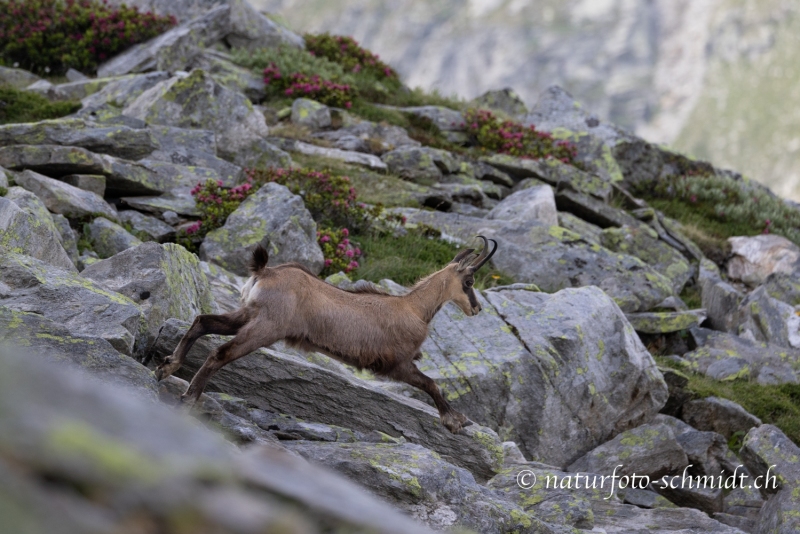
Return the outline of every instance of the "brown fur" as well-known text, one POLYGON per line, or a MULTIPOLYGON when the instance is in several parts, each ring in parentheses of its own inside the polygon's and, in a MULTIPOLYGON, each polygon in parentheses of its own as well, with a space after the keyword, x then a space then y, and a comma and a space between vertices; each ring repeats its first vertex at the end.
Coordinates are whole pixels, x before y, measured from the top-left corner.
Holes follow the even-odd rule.
POLYGON ((420 348, 428 333, 428 324, 446 302, 453 301, 470 317, 482 309, 472 288, 474 271, 491 256, 485 252, 476 259, 471 250, 463 251, 447 266, 421 280, 404 296, 392 296, 373 286, 364 284, 352 291, 345 291, 320 280, 301 264, 287 264, 268 268, 266 251, 259 246, 254 252, 251 267, 253 275, 242 290, 242 308, 230 314, 198 316, 173 353, 157 370, 159 380, 177 371, 195 340, 208 333, 235 335, 233 339, 214 351, 194 377, 184 397, 190 402, 196 401, 211 376, 223 366, 256 350, 282 340, 308 351, 318 351, 349 365, 413 385, 430 394, 439 410, 443 424, 455 433, 469 421, 451 408, 433 381, 418 370, 412 361, 420 358, 420 348))

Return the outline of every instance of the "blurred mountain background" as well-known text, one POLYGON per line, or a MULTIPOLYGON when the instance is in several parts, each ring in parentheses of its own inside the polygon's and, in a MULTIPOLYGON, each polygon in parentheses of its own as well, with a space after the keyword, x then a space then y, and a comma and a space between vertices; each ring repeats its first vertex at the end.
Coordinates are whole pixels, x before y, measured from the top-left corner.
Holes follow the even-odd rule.
POLYGON ((562 85, 597 116, 629 128, 647 139, 736 170, 771 187, 775 192, 800 202, 800 2, 790 0, 258 0, 250 2, 298 32, 328 32, 352 36, 396 67, 409 85, 470 99, 488 90, 512 86, 530 107, 543 89, 554 84, 562 85))

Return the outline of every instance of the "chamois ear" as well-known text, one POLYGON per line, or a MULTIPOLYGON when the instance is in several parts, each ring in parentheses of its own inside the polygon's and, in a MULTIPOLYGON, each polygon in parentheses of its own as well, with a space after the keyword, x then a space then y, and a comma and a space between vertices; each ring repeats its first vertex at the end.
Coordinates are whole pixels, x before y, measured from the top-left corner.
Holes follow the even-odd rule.
POLYGON ((468 256, 474 252, 474 249, 470 248, 471 249, 466 249, 459 252, 454 258, 450 263, 457 264, 461 262, 468 256))
POLYGON ((255 275, 261 270, 266 267, 268 260, 268 252, 259 242, 253 250, 251 260, 249 265, 249 269, 251 273, 255 275))

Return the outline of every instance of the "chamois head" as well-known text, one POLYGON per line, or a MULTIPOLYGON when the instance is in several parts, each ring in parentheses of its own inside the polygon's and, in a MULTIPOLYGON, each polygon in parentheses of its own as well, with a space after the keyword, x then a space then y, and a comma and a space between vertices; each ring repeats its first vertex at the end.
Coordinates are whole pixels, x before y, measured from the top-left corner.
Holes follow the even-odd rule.
POLYGON ((446 289, 451 300, 456 303, 467 316, 473 316, 482 310, 473 288, 474 282, 474 273, 484 265, 493 255, 498 247, 495 240, 487 240, 484 236, 477 236, 484 241, 484 246, 480 254, 474 254, 475 249, 466 249, 458 253, 452 261, 446 268, 453 275, 449 277, 446 289), (488 241, 492 242, 494 246, 490 252, 488 241))

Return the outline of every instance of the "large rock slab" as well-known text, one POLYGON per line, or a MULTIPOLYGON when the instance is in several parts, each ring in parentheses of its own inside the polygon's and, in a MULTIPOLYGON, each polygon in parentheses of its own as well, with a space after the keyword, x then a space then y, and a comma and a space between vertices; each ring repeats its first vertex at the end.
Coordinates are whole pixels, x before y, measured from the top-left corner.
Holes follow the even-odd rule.
POLYGON ((324 465, 341 473, 369 489, 375 494, 392 503, 416 519, 436 530, 463 528, 487 534, 516 532, 547 533, 554 532, 548 525, 508 500, 503 499, 492 490, 477 484, 470 472, 441 459, 438 455, 416 444, 324 443, 305 441, 296 441, 287 443, 287 448, 318 464, 324 465))
POLYGON ((572 472, 594 473, 607 475, 611 474, 648 476, 655 480, 665 475, 679 473, 689 465, 686 453, 676 439, 672 430, 669 426, 661 424, 645 424, 619 434, 612 439, 590 451, 569 465, 567 469, 572 472))
POLYGON ((121 252, 107 259, 92 264, 82 271, 81 276, 118 293, 137 303, 144 314, 143 320, 148 344, 157 335, 159 327, 168 317, 191 321, 196 315, 214 312, 213 297, 207 280, 200 268, 198 258, 177 244, 160 244, 149 242, 121 252))
POLYGON ((553 190, 548 184, 521 190, 512 194, 504 199, 490 211, 486 218, 509 221, 520 221, 527 222, 536 221, 547 226, 558 226, 558 217, 553 190))
POLYGON ((739 404, 727 399, 712 397, 697 399, 685 403, 682 408, 682 419, 694 428, 704 431, 712 431, 720 434, 729 440, 736 434, 744 435, 752 428, 761 426, 761 420, 748 412, 739 404))
POLYGON ((497 268, 513 277, 516 281, 535 284, 544 291, 552 293, 564 288, 596 285, 608 293, 625 313, 648 311, 673 294, 671 281, 634 256, 616 253, 584 239, 578 234, 557 226, 546 226, 534 223, 516 224, 455 214, 408 209, 396 210, 406 216, 409 222, 426 224, 440 230, 447 238, 466 243, 476 235, 484 235, 498 241, 498 251, 491 261, 497 268))
POLYGON ((728 263, 728 274, 730 278, 741 281, 754 286, 763 283, 770 274, 777 273, 790 274, 800 268, 800 248, 784 237, 772 234, 749 237, 733 237, 728 239, 732 248, 731 252, 733 256, 728 263))
POLYGON ((405 145, 384 154, 381 159, 387 166, 390 172, 404 179, 423 185, 429 185, 441 181, 444 174, 451 174, 459 171, 460 166, 453 156, 447 151, 428 147, 420 147, 405 145))
POLYGON ((691 331, 699 347, 683 356, 690 363, 693 370, 707 375, 718 380, 731 380, 741 378, 747 378, 761 384, 800 383, 800 350, 769 344, 722 332, 717 332, 701 328, 697 328, 691 331))
POLYGON ((306 127, 312 130, 319 130, 331 127, 331 117, 330 108, 314 100, 303 98, 298 98, 293 101, 291 108, 291 121, 295 124, 306 127))
POLYGON ((522 290, 501 290, 487 292, 486 297, 503 320, 512 328, 535 359, 543 374, 543 379, 530 372, 511 376, 510 380, 523 380, 521 387, 508 385, 512 391, 534 396, 536 402, 522 402, 516 406, 517 414, 509 413, 517 424, 527 423, 532 431, 520 436, 518 443, 532 458, 556 465, 567 465, 589 450, 612 438, 616 434, 646 422, 661 409, 668 397, 668 389, 654 362, 614 302, 598 288, 589 287, 578 289, 567 289, 553 295, 522 290), (528 376, 534 380, 533 385, 527 385, 528 376))
POLYGON ((160 147, 146 157, 149 162, 158 161, 189 167, 200 167, 215 170, 224 183, 236 184, 242 180, 242 168, 216 156, 217 155, 217 140, 214 132, 210 130, 194 129, 153 125, 148 128, 160 147))
MULTIPOLYGON (((491 430, 475 425, 468 426, 458 435, 452 434, 441 425, 438 414, 434 409, 420 402, 389 393, 381 388, 347 374, 323 368, 302 358, 268 349, 260 349, 249 356, 237 360, 226 366, 209 381, 211 388, 245 399, 250 404, 260 409, 292 415, 303 419, 336 425, 367 433, 375 430, 419 444, 441 455, 447 461, 470 470, 477 479, 489 479, 502 464, 502 446, 491 430)), ((217 336, 206 336, 196 342, 178 376, 189 378, 197 371, 212 350, 229 339, 217 336)), ((155 356, 162 357, 171 354, 190 324, 171 318, 165 323, 153 348, 155 356)))
POLYGON ((24 89, 42 79, 41 78, 30 72, 23 69, 0 66, 0 84, 10 86, 16 89, 24 89))
POLYGON ((224 226, 207 234, 200 249, 200 259, 215 263, 236 274, 243 276, 248 276, 249 248, 259 242, 269 251, 269 266, 295 261, 307 266, 313 273, 318 273, 323 269, 324 258, 316 239, 316 225, 300 197, 291 193, 287 187, 274 183, 269 183, 261 187, 257 192, 246 199, 227 219, 224 226))
POLYGON ((744 298, 743 294, 730 284, 722 280, 715 265, 704 262, 701 262, 699 269, 698 284, 700 289, 702 306, 707 312, 709 324, 712 329, 727 332, 738 333, 738 313, 741 302, 744 298))
POLYGON ((83 277, 74 272, 55 267, 33 258, 8 251, 0 255, 0 285, 3 289, 0 299, 0 305, 16 311, 35 313, 62 325, 75 334, 94 336, 107 340, 116 350, 125 354, 133 354, 136 342, 141 337, 143 316, 139 307, 131 300, 83 277))
POLYGON ((3 526, 9 532, 42 532, 70 534, 93 532, 126 532, 132 524, 188 526, 189 530, 205 529, 222 534, 268 532, 315 532, 329 530, 344 532, 385 532, 389 534, 427 534, 431 531, 342 477, 274 447, 255 446, 242 453, 214 432, 161 404, 143 400, 116 385, 103 384, 64 366, 47 366, 30 358, 12 357, 4 347, 0 356, 0 447, 5 453, 0 467, 5 483, 0 491, 0 505, 4 509, 3 526), (42 481, 58 479, 59 485, 42 481))
POLYGON ((166 241, 175 234, 175 230, 170 226, 159 219, 144 214, 134 210, 125 210, 118 213, 118 218, 121 222, 130 226, 136 234, 143 239, 146 237, 153 241, 162 242, 166 241))
POLYGON ((160 83, 143 93, 125 108, 124 114, 153 124, 186 128, 198 128, 215 131, 217 140, 217 146, 222 156, 230 160, 242 149, 267 135, 269 131, 263 115, 255 109, 246 97, 219 84, 207 72, 197 69, 187 76, 176 76, 160 83))
POLYGON ((100 123, 129 122, 137 120, 123 117, 120 111, 143 92, 160 82, 170 78, 170 74, 165 71, 155 71, 142 74, 129 75, 118 77, 106 85, 100 90, 82 99, 83 108, 76 114, 85 118, 89 117, 100 123))
POLYGON ((247 277, 237 275, 219 266, 209 262, 201 261, 200 266, 209 282, 216 306, 221 313, 230 313, 240 308, 241 290, 247 281, 247 277))
POLYGON ((106 155, 99 155, 78 147, 64 147, 56 145, 15 145, 0 148, 0 165, 13 170, 31 170, 51 176, 63 176, 77 174, 101 174, 107 177, 106 190, 108 194, 151 194, 160 192, 151 184, 155 174, 142 165, 106 155))
POLYGON ((344 150, 337 148, 327 148, 299 141, 294 140, 270 138, 270 140, 274 140, 282 149, 307 155, 317 156, 325 158, 339 160, 344 162, 358 165, 372 169, 386 171, 388 166, 381 159, 374 155, 350 150, 344 150))
POLYGON ((45 205, 51 212, 63 215, 69 218, 81 218, 95 216, 102 216, 113 220, 117 220, 117 213, 104 199, 95 193, 81 189, 58 180, 52 179, 32 171, 26 170, 16 176, 15 181, 22 187, 33 193, 42 200, 45 205))
POLYGON ((42 219, 41 215, 20 207, 13 201, 4 197, 0 197, 0 246, 4 254, 8 251, 32 257, 59 268, 75 271, 75 267, 61 243, 60 234, 54 230, 51 218, 42 219))
POLYGON ((135 129, 120 125, 101 125, 80 119, 69 118, 65 119, 48 120, 34 123, 0 125, 0 145, 30 145, 43 144, 81 147, 96 153, 108 154, 126 159, 138 159, 151 153, 158 147, 151 133, 145 129, 135 129))
POLYGON ((706 513, 690 508, 659 508, 647 509, 625 504, 621 505, 608 501, 598 500, 593 502, 593 509, 595 517, 595 527, 608 534, 625 534, 645 532, 655 534, 687 534, 692 533, 745 534, 741 530, 710 518, 706 513))
POLYGON ((703 310, 694 310, 692 311, 662 312, 652 312, 632 314, 626 314, 626 317, 637 332, 648 334, 661 334, 688 330, 693 327, 697 326, 704 321, 706 316, 703 310))
POLYGON ((315 137, 327 140, 333 143, 334 148, 380 154, 405 146, 421 146, 419 142, 409 137, 407 131, 400 127, 383 123, 376 123, 368 121, 362 121, 358 123, 328 132, 320 132, 313 135, 315 137))

